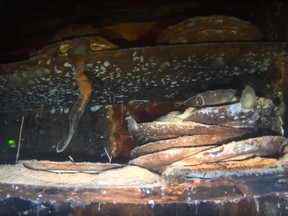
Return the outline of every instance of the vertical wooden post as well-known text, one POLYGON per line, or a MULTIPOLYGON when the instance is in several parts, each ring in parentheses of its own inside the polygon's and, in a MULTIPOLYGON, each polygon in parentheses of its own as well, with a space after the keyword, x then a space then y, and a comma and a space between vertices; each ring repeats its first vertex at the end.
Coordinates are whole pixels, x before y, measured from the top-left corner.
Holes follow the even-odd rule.
POLYGON ((274 66, 280 77, 280 86, 282 94, 280 99, 285 103, 286 107, 286 111, 284 114, 284 123, 283 121, 284 129, 284 134, 287 138, 288 133, 287 130, 288 111, 287 113, 288 101, 288 56, 286 55, 284 56, 280 56, 275 58, 274 66))

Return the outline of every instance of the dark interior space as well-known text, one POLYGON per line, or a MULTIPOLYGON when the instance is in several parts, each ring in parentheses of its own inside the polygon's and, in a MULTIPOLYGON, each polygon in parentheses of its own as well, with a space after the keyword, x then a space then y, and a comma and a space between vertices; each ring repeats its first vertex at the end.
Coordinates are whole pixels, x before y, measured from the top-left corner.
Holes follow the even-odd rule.
POLYGON ((222 0, 134 1, 122 0, 95 1, 89 0, 49 0, 0 0, 0 21, 2 28, 0 39, 0 177, 0 215, 241 215, 288 215, 287 203, 288 185, 287 145, 288 57, 288 3, 284 0, 240 0, 232 1, 222 0))

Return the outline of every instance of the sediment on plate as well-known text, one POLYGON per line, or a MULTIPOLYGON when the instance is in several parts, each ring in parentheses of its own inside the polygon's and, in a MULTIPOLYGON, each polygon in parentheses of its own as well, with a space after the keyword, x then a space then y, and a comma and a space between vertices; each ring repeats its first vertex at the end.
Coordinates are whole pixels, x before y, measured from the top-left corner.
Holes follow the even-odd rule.
POLYGON ((178 137, 173 139, 161 140, 153 142, 148 143, 135 148, 131 151, 131 157, 133 158, 138 157, 138 156, 161 151, 166 150, 171 148, 188 147, 195 147, 200 146, 215 145, 227 142, 242 136, 244 134, 242 133, 235 133, 230 133, 207 134, 206 134, 187 136, 178 137))
POLYGON ((128 128, 129 132, 135 141, 141 142, 142 144, 154 141, 166 139, 176 138, 176 137, 199 134, 215 134, 219 133, 234 134, 242 135, 247 134, 252 132, 251 130, 226 127, 217 125, 207 125, 199 123, 193 122, 181 122, 177 123, 163 122, 157 122, 157 121, 146 123, 138 123, 131 117, 127 117, 128 124, 128 128))
POLYGON ((249 22, 234 17, 224 16, 208 16, 196 17, 185 20, 173 26, 169 27, 161 33, 157 40, 158 43, 165 43, 167 44, 180 43, 211 42, 232 41, 254 41, 262 39, 262 34, 256 26, 249 22))
POLYGON ((213 147, 211 146, 204 146, 200 147, 196 147, 178 148, 174 148, 166 150, 159 152, 148 154, 138 157, 129 161, 129 165, 135 165, 146 168, 153 171, 157 171, 160 169, 162 172, 163 166, 165 166, 169 165, 174 162, 195 154, 196 154, 207 149, 209 149, 213 147))
POLYGON ((201 152, 192 156, 187 157, 172 164, 172 166, 183 165, 195 165, 207 163, 213 163, 233 158, 236 158, 240 156, 244 156, 248 155, 249 156, 253 155, 258 156, 263 156, 272 155, 276 153, 280 152, 283 146, 287 144, 287 138, 280 136, 263 136, 261 137, 257 137, 239 141, 233 141, 229 143, 207 150, 201 152))

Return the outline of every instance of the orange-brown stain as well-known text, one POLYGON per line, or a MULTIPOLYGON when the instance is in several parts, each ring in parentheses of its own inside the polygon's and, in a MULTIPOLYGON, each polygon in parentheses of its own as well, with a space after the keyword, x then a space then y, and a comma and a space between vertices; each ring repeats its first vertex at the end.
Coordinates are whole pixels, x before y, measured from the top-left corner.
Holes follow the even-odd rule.
POLYGON ((90 82, 88 78, 84 73, 84 71, 85 63, 83 58, 75 58, 75 60, 76 78, 81 96, 70 112, 69 119, 69 129, 60 141, 57 146, 56 150, 58 153, 61 152, 66 149, 70 142, 73 136, 83 114, 83 113, 92 91, 92 87, 90 82))

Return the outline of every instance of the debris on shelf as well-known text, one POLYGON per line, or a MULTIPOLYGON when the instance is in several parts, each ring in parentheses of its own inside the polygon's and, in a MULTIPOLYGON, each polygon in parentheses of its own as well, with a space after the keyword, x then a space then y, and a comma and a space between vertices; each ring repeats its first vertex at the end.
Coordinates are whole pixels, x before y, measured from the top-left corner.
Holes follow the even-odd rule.
POLYGON ((168 178, 173 176, 181 179, 181 174, 190 178, 205 178, 204 173, 209 171, 209 178, 223 176, 222 170, 230 170, 226 175, 247 175, 245 169, 249 169, 251 173, 256 168, 261 175, 267 167, 268 172, 278 172, 283 169, 284 162, 278 158, 284 155, 284 150, 287 145, 287 139, 283 135, 282 117, 285 110, 285 106, 281 102, 277 107, 271 99, 257 96, 253 88, 247 85, 243 90, 240 98, 236 96, 237 91, 232 89, 221 89, 199 93, 187 99, 184 103, 185 110, 182 114, 178 111, 173 111, 151 122, 137 123, 131 116, 127 118, 128 124, 128 129, 134 141, 142 141, 142 144, 131 151, 132 160, 128 163, 132 165, 137 165, 162 174, 168 178), (192 174, 196 171, 195 175, 192 174))

